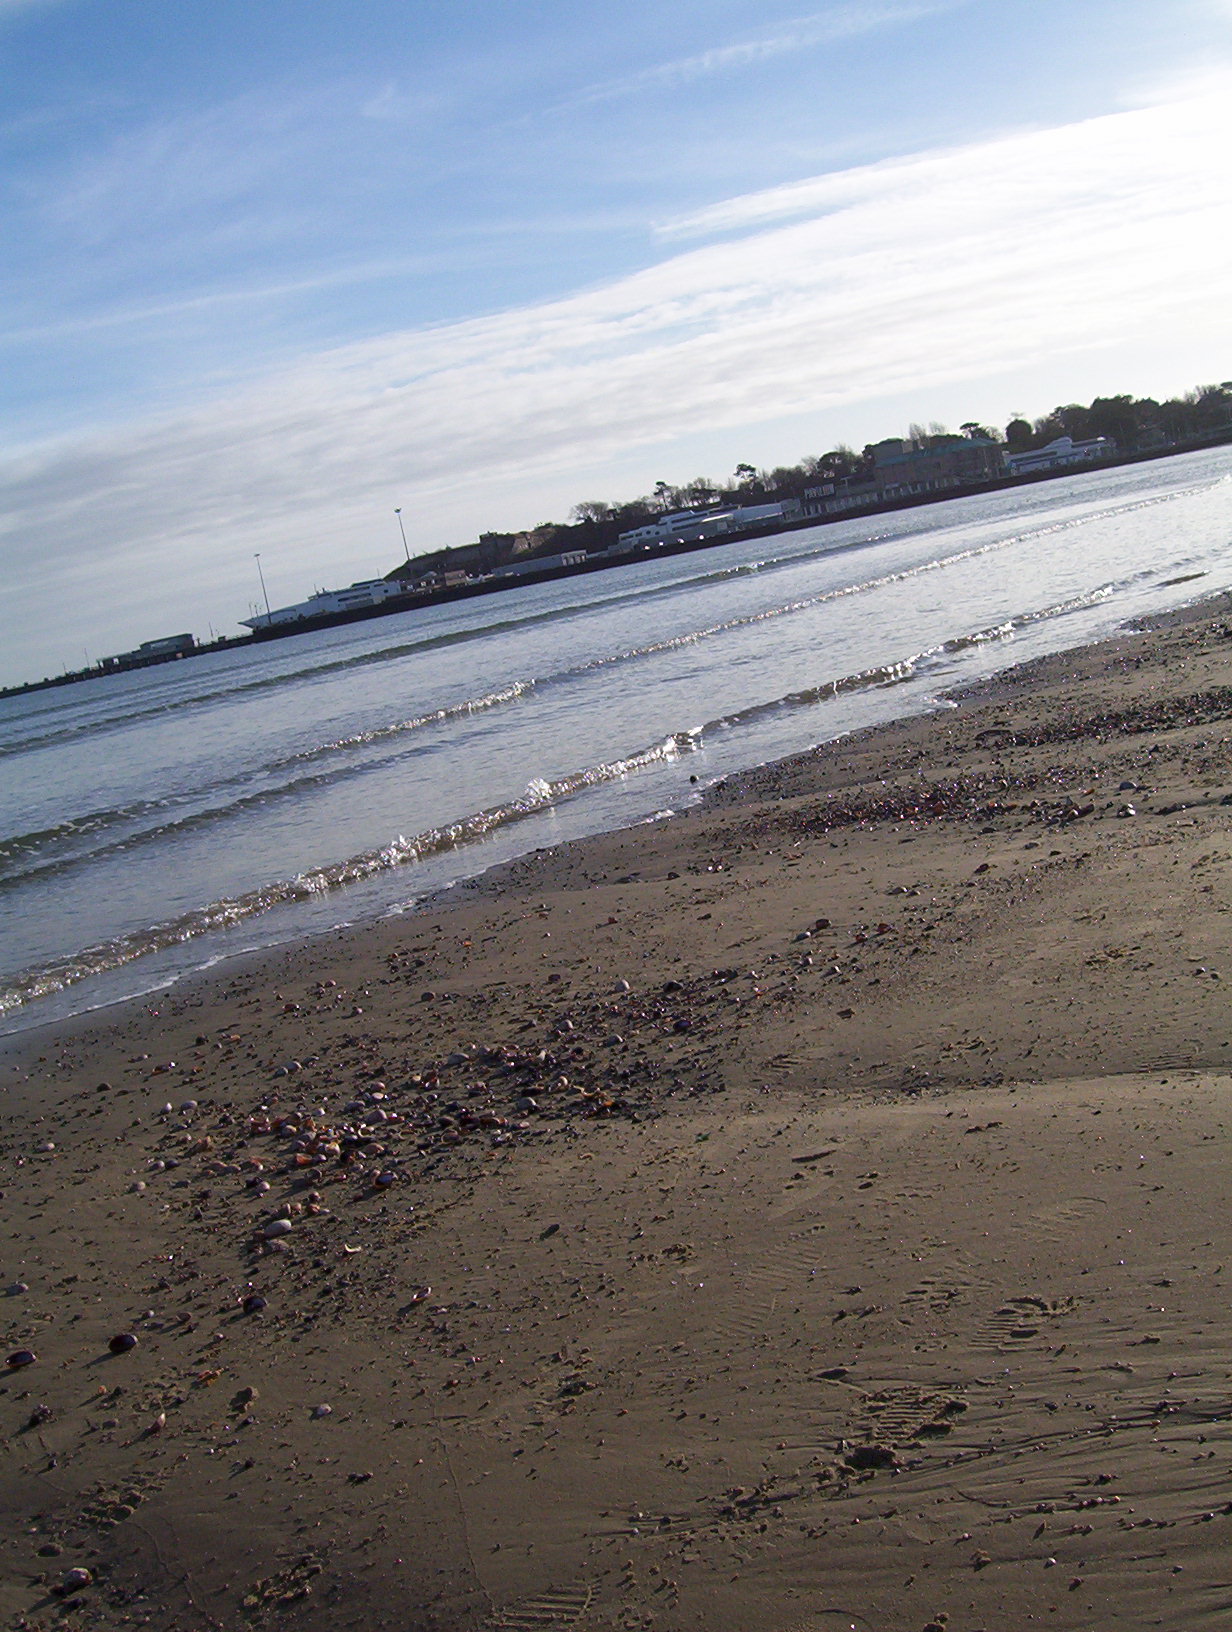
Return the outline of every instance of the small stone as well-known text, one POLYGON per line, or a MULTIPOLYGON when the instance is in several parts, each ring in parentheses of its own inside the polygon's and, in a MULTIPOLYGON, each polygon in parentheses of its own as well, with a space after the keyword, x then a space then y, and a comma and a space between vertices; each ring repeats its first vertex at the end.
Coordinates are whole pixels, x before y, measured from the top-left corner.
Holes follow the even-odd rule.
POLYGON ((71 1595, 92 1584, 93 1580, 92 1572, 83 1567, 76 1567, 66 1572, 61 1584, 61 1592, 65 1595, 71 1595))
POLYGON ((135 1348, 139 1342, 136 1335, 130 1332, 123 1332, 115 1335, 109 1341, 108 1348, 112 1354, 117 1355, 128 1352, 135 1348))
POLYGON ((332 1407, 328 1404, 319 1404, 312 1409, 311 1415, 313 1419, 321 1419, 327 1417, 332 1414, 332 1407))
POLYGON ((294 1227, 289 1219, 279 1218, 273 1220, 264 1226, 262 1233, 265 1240, 272 1240, 290 1233, 294 1227))
POLYGON ((37 1354, 31 1349, 19 1349, 8 1355, 6 1363, 9 1370, 14 1371, 23 1369, 37 1362, 37 1354))
POLYGON ((29 1284, 22 1281, 18 1281, 9 1285, 5 1291, 5 1296, 19 1296, 29 1291, 29 1284))
POLYGON ((244 1297, 241 1307, 243 1313, 248 1315, 259 1314, 267 1308, 267 1299, 260 1294, 254 1293, 244 1297))

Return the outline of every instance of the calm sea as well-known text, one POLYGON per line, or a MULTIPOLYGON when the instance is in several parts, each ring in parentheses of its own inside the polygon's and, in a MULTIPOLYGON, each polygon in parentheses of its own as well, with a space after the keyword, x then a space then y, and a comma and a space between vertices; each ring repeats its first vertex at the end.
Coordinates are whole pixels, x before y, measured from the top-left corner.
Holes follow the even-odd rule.
POLYGON ((944 690, 1042 653, 1093 641, 1129 620, 1226 588, 1232 580, 1232 449, 1224 449, 710 550, 0 701, 0 1033, 157 988, 231 954, 387 914, 522 852, 679 810, 715 778, 894 716, 941 707, 944 690))

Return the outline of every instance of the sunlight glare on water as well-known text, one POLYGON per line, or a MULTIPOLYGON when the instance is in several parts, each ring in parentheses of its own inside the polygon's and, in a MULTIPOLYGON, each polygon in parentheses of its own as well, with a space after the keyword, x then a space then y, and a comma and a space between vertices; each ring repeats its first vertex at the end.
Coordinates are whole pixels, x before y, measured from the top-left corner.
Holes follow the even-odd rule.
POLYGON ((533 847, 633 823, 687 802, 715 778, 894 716, 937 706, 940 693, 1035 655, 1096 639, 1127 621, 1226 588, 1232 563, 1232 450, 1222 449, 720 547, 0 701, 0 894, 7 924, 0 964, 0 1028, 12 1029, 156 986, 222 955, 389 911, 533 847))

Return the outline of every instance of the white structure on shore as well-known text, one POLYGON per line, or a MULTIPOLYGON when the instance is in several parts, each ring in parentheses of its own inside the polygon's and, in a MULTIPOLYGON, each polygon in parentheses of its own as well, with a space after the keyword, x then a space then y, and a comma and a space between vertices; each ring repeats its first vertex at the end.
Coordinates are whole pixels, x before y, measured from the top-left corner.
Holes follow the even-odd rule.
POLYGON ((740 506, 718 511, 687 511, 668 514, 638 528, 620 534, 616 544, 606 553, 613 553, 661 542, 689 541, 721 536, 761 525, 796 520, 802 512, 799 500, 789 499, 764 504, 740 506))
POLYGON ((370 608, 390 599, 407 593, 407 586, 396 580, 377 579, 357 582, 344 589, 335 591, 318 591, 304 602, 258 614, 241 621, 243 625, 254 630, 295 623, 320 616, 370 608))
POLYGON ((1005 453, 1005 463, 1011 474, 1017 475, 1081 465, 1115 455, 1117 448, 1114 439, 1101 436, 1077 442, 1067 434, 1038 449, 1020 453, 1005 453))

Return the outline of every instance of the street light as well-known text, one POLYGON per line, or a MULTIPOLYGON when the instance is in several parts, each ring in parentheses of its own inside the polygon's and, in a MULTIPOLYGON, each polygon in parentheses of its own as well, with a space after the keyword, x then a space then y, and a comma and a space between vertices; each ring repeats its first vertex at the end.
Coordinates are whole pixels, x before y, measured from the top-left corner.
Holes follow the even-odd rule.
POLYGON ((411 563, 404 525, 402 519, 402 512, 401 507, 395 507, 394 513, 397 516, 407 561, 408 565, 411 563))
POLYGON ((254 557, 257 563, 260 580, 264 598, 267 616, 267 622, 272 619, 268 594, 261 566, 261 559, 260 552, 255 552, 254 557))

